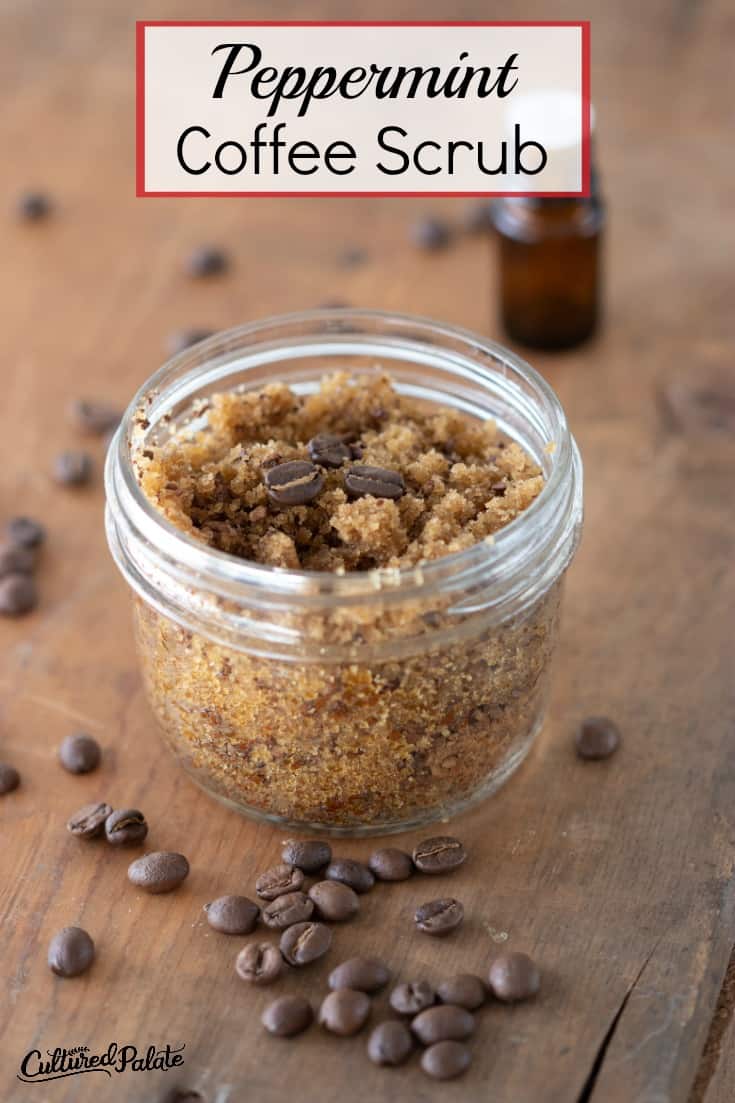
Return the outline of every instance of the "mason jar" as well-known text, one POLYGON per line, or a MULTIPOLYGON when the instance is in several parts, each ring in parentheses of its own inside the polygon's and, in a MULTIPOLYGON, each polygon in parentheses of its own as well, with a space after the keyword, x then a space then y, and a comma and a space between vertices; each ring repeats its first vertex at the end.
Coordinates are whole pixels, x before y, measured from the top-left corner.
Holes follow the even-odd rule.
POLYGON ((106 466, 106 526, 111 552, 131 590, 138 655, 146 692, 161 732, 177 761, 210 794, 246 815, 299 829, 346 835, 388 833, 450 817, 496 791, 527 755, 544 721, 564 576, 577 546, 582 522, 582 471, 579 455, 558 400, 549 385, 525 361, 483 337, 432 320, 340 308, 271 318, 216 335, 171 359, 135 395, 110 446, 106 466), (495 421, 501 433, 518 442, 542 470, 546 485, 528 509, 494 535, 464 550, 411 567, 335 573, 269 567, 215 550, 172 525, 145 496, 139 484, 135 458, 186 424, 196 427, 212 393, 257 389, 272 381, 284 382, 297 394, 313 392, 326 372, 373 373, 377 365, 389 373, 397 391, 410 397, 495 421))

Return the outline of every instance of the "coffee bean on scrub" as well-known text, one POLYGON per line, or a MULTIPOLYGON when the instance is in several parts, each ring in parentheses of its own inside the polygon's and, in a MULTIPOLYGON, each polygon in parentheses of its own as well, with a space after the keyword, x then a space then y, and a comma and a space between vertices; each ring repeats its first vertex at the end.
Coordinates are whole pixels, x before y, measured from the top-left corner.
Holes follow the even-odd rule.
POLYGON ((324 478, 318 468, 308 461, 293 460, 268 468, 264 474, 264 481, 268 495, 276 505, 287 507, 303 505, 314 499, 324 487, 324 478))
POLYGON ((405 483, 402 475, 398 472, 388 469, 366 465, 354 465, 345 474, 344 484, 349 496, 355 498, 370 495, 377 498, 398 499, 405 493, 405 483))

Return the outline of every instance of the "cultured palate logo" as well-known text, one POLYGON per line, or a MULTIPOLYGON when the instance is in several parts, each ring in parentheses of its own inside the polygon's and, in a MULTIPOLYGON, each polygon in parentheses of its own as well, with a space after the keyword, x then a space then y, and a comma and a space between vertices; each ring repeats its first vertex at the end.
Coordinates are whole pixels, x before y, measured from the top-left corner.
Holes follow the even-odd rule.
POLYGON ((185 1044, 176 1047, 167 1043, 161 1049, 149 1044, 144 1051, 132 1044, 122 1045, 112 1041, 104 1053, 92 1053, 88 1047, 83 1045, 70 1048, 60 1047, 43 1052, 38 1049, 31 1049, 22 1059, 16 1078, 25 1083, 39 1083, 89 1073, 101 1073, 112 1079, 112 1073, 162 1071, 182 1066, 184 1062, 183 1052, 185 1044))

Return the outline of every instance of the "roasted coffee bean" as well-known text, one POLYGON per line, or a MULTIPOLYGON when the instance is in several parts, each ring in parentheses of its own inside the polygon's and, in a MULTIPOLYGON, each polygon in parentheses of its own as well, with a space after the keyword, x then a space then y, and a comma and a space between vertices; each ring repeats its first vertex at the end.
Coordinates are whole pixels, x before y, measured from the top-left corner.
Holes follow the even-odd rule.
POLYGON ((206 277, 222 273, 229 267, 229 258, 223 250, 213 246, 200 246, 191 253, 186 262, 186 270, 189 275, 196 278, 206 277))
POLYGON ((48 965, 55 974, 62 977, 72 977, 80 974, 87 970, 94 959, 95 947, 92 939, 86 931, 78 927, 71 926, 64 928, 57 933, 51 941, 48 951, 48 965))
POLYGON ((350 448, 341 437, 330 433, 321 433, 310 440, 307 446, 311 460, 319 466, 330 468, 339 468, 346 461, 352 459, 352 453, 350 448))
POLYGON ((317 960, 326 954, 331 946, 332 938, 332 932, 325 924, 311 921, 297 924, 286 929, 281 937, 280 948, 284 958, 289 964, 296 966, 302 966, 317 960))
POLYGON ((474 1016, 464 1008, 452 1005, 442 1004, 423 1011, 414 1018, 411 1023, 411 1028, 413 1032, 424 1045, 432 1045, 438 1042, 448 1040, 464 1040, 473 1033, 475 1025, 474 1016))
POLYGON ((87 399, 76 399, 69 408, 69 415, 72 422, 79 430, 87 434, 102 437, 118 427, 122 415, 119 409, 104 401, 87 399))
POLYGON ((66 451, 59 454, 54 461, 53 473, 55 481, 61 485, 76 487, 87 485, 91 481, 93 467, 91 458, 88 453, 80 451, 66 451))
POLYGON ((317 908, 318 915, 325 920, 333 922, 341 922, 349 919, 355 915, 359 908, 359 901, 356 893, 346 885, 336 881, 320 881, 309 888, 309 897, 317 908))
POLYGON ((48 196, 43 193, 34 191, 29 191, 21 194, 17 202, 17 214, 23 221, 34 222, 44 220, 52 212, 52 205, 48 196))
POLYGON ((324 478, 318 468, 308 461, 293 460, 268 468, 264 474, 264 481, 269 496, 277 505, 288 507, 306 504, 320 493, 324 485, 324 478))
POLYGON ((166 341, 166 348, 169 355, 174 356, 209 338, 215 334, 213 330, 200 327, 192 327, 192 328, 176 331, 169 335, 166 341))
POLYGON ((466 1072, 471 1063, 471 1054, 468 1048, 459 1041, 446 1040, 436 1043, 425 1050, 421 1057, 421 1068, 428 1075, 437 1080, 447 1080, 455 1078, 466 1072))
POLYGON ((103 832, 106 820, 112 813, 112 808, 105 802, 96 802, 84 806, 67 821, 67 830, 76 837, 86 839, 97 837, 103 832))
POLYGON ((262 910, 262 917, 264 924, 272 929, 283 930, 295 924, 300 924, 310 919, 314 911, 314 903, 305 893, 298 891, 277 897, 262 910))
POLYGON ((417 909, 414 917, 416 926, 419 931, 435 936, 445 936, 462 924, 464 917, 464 908, 460 901, 452 898, 442 898, 422 904, 417 909))
POLYGON ((281 997, 266 1007, 261 1016, 261 1021, 264 1027, 272 1034, 279 1037, 291 1037, 304 1031, 311 1023, 313 1019, 313 1012, 310 1004, 304 997, 296 995, 287 995, 281 997))
POLYGON ((394 882, 408 879, 414 872, 413 860, 409 854, 397 848, 383 848, 376 851, 370 856, 368 864, 375 877, 382 881, 394 882))
POLYGON ((31 518, 19 516, 10 520, 6 528, 7 536, 11 543, 24 548, 39 548, 44 541, 46 534, 45 528, 37 521, 31 518))
POLYGON ((411 241, 419 248, 429 251, 436 251, 444 248, 449 244, 451 237, 449 226, 444 220, 430 216, 424 216, 412 224, 410 233, 411 241))
POLYGON ((331 1032, 340 1036, 350 1036, 359 1032, 366 1022, 370 1014, 371 1002, 369 996, 365 992, 342 988, 329 993, 322 1002, 319 1014, 319 1023, 331 1032))
POLYGON ((316 873, 330 862, 332 857, 331 847, 327 842, 320 840, 288 840, 283 848, 281 857, 283 862, 294 866, 308 874, 316 873))
POLYGON ((499 957, 491 964, 488 976, 489 987, 496 998, 504 1002, 518 1002, 535 996, 540 989, 541 979, 539 969, 530 957, 520 952, 510 952, 499 957))
POLYGON ((395 1067, 403 1063, 409 1056, 413 1048, 413 1041, 409 1028, 402 1020, 387 1020, 376 1026, 372 1031, 368 1040, 367 1050, 369 1058, 376 1064, 384 1066, 395 1067))
POLYGON ((253 902, 244 896, 232 895, 224 895, 205 905, 204 909, 209 925, 214 929, 222 933, 232 935, 249 935, 255 927, 260 913, 260 908, 253 902))
POLYGON ((123 809, 110 813, 105 822, 105 834, 108 842, 114 845, 134 845, 143 841, 147 835, 148 827, 143 813, 136 809, 123 809))
POLYGON ((128 879, 133 885, 153 894, 165 893, 176 889, 187 877, 190 869, 189 864, 184 855, 174 852, 151 852, 132 862, 128 868, 128 879))
POLYGON ((383 961, 377 958, 354 957, 342 963, 330 973, 328 981, 329 987, 334 990, 345 988, 361 991, 371 994, 385 986, 390 978, 390 971, 383 961))
POLYGON ((284 863, 273 867, 259 876, 256 882, 256 892, 261 898, 271 901, 280 896, 298 891, 302 888, 304 881, 304 875, 302 871, 292 865, 284 863))
POLYGON ((473 1011, 480 1007, 485 1003, 487 996, 487 989, 482 979, 478 976, 471 974, 458 974, 443 981, 437 988, 437 996, 442 1003, 455 1005, 473 1011))
POLYGON ((410 1015, 415 1015, 434 1005, 436 996, 434 988, 427 982, 423 981, 400 984, 394 988, 389 997, 390 1006, 399 1014, 410 1015))
POLYGON ((352 498, 371 495, 377 498, 398 499, 405 493, 405 483, 402 475, 398 472, 383 468, 366 465, 354 465, 346 472, 344 480, 345 489, 352 498))
POLYGON ((30 574, 36 569, 38 558, 38 549, 34 547, 25 547, 9 540, 0 543, 0 578, 13 574, 30 574))
POLYGON ((413 861, 417 869, 426 874, 438 874, 452 871, 462 865, 466 859, 467 855, 462 843, 456 838, 448 836, 440 836, 427 839, 418 844, 413 853, 413 861))
POLYGON ((65 738, 60 746, 58 755, 61 765, 69 772, 75 774, 86 774, 97 768, 101 759, 101 750, 99 745, 93 737, 85 733, 76 733, 65 738))
POLYGON ((20 775, 17 769, 12 765, 5 763, 0 763, 0 796, 5 795, 17 789, 20 783, 20 775))
POLYGON ((591 717, 584 720, 577 731, 575 743, 578 756, 588 760, 598 760, 607 758, 617 750, 621 740, 620 730, 613 721, 605 717, 591 717))
POLYGON ((283 970, 283 958, 278 948, 270 943, 263 942, 247 944, 239 953, 235 962, 235 969, 239 977, 246 982, 261 986, 265 986, 274 982, 281 974, 283 970))
POLYGON ((368 867, 363 863, 355 860, 338 858, 329 863, 324 873, 326 879, 331 880, 345 884, 359 894, 363 894, 369 891, 375 884, 375 877, 368 867))
POLYGON ((38 603, 38 596, 36 584, 33 578, 29 574, 16 573, 8 574, 0 580, 0 616, 16 617, 24 615, 32 611, 38 603))

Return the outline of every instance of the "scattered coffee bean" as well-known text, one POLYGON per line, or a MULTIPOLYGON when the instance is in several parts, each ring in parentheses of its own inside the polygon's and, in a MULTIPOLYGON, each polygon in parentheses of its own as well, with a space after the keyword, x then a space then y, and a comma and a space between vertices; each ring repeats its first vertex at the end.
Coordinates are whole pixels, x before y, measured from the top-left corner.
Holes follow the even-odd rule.
POLYGON ((11 519, 6 528, 7 538, 15 545, 26 548, 38 548, 44 542, 46 534, 44 526, 34 519, 20 516, 11 519))
POLYGON ((541 979, 539 969, 530 957, 520 952, 510 952, 499 957, 492 963, 488 976, 489 987, 496 998, 504 1002, 515 1002, 534 997, 540 989, 541 979))
POLYGON ((302 888, 304 881, 304 873, 292 865, 284 863, 273 867, 259 876, 256 882, 256 892, 261 898, 271 901, 280 896, 298 891, 302 888))
POLYGON ((343 441, 342 437, 329 433, 321 433, 310 440, 307 445, 311 461, 320 466, 330 468, 340 468, 345 461, 352 459, 352 449, 343 441))
POLYGON ((70 818, 67 823, 67 830, 77 838, 90 839, 98 836, 103 832, 106 820, 113 812, 112 808, 105 802, 96 802, 85 805, 70 818))
POLYGON ((383 961, 377 958, 367 958, 358 956, 347 960, 335 968, 330 974, 328 980, 329 987, 334 990, 346 988, 371 994, 377 991, 386 985, 390 978, 390 971, 383 961))
POLYGON ((87 399, 77 399, 69 406, 69 417, 78 430, 87 434, 101 437, 116 429, 121 419, 121 411, 107 402, 87 399))
POLYGON ((270 929, 283 930, 295 924, 300 924, 310 919, 314 911, 314 903, 305 893, 298 891, 277 897, 262 910, 262 920, 270 929))
POLYGON ((272 1034, 279 1037, 291 1037, 304 1031, 311 1023, 313 1019, 313 1012, 310 1004, 304 997, 296 995, 287 995, 281 997, 266 1007, 261 1016, 261 1021, 264 1027, 272 1034))
POLYGON ((55 481, 61 485, 76 487, 87 485, 91 481, 93 467, 91 458, 88 453, 80 451, 66 451, 59 454, 54 461, 53 473, 55 481))
POLYGON ((186 262, 186 270, 189 275, 196 278, 200 278, 223 273, 229 266, 229 258, 223 250, 213 246, 200 246, 191 253, 186 262))
POLYGON ((353 917, 359 909, 359 900, 356 893, 346 885, 336 881, 319 881, 309 889, 309 897, 317 908, 318 915, 323 919, 333 922, 340 922, 345 921, 353 917))
POLYGON ((363 992, 345 988, 341 988, 329 993, 322 1002, 319 1014, 319 1023, 331 1032, 340 1036, 351 1036, 359 1032, 366 1022, 370 1014, 371 1002, 369 996, 363 992))
POLYGON ((403 1063, 409 1056, 413 1048, 413 1041, 409 1028, 402 1020, 387 1020, 377 1025, 372 1031, 368 1040, 367 1052, 370 1060, 379 1065, 384 1066, 395 1067, 403 1063))
POLYGON ((52 938, 48 951, 48 965, 55 974, 62 977, 72 977, 80 974, 87 970, 93 961, 95 950, 93 940, 86 931, 78 927, 71 926, 62 929, 52 938))
POLYGON ((439 874, 452 871, 464 863, 467 856, 465 849, 458 839, 448 836, 441 836, 427 839, 418 844, 413 853, 413 861, 417 869, 426 874, 439 874))
POLYGON ((330 862, 332 857, 331 847, 327 842, 320 840, 288 840, 283 848, 281 857, 284 863, 291 864, 307 874, 316 873, 330 862))
POLYGON ((317 960, 326 954, 331 946, 332 938, 332 933, 329 927, 322 923, 312 921, 300 923, 290 927, 281 935, 280 946, 281 952, 285 960, 290 964, 296 966, 302 966, 317 960))
POLYGON ((414 917, 416 926, 419 931, 435 936, 444 936, 456 929, 462 924, 464 917, 464 908, 460 901, 452 898, 442 898, 422 904, 417 909, 414 917))
POLYGON ((99 745, 93 737, 85 733, 76 733, 65 738, 60 746, 58 755, 61 765, 69 772, 75 774, 86 774, 97 768, 101 759, 101 750, 99 745))
POLYGON ((274 982, 281 974, 283 970, 283 958, 278 948, 271 943, 264 942, 260 943, 250 943, 243 948, 238 955, 235 962, 235 969, 238 976, 244 981, 260 986, 265 986, 274 982))
POLYGON ((176 889, 188 876, 190 869, 189 864, 184 855, 173 852, 151 852, 132 862, 128 868, 128 879, 133 885, 153 894, 165 893, 176 889))
POLYGON ((613 721, 605 717, 589 717, 582 722, 576 734, 576 750, 579 757, 589 760, 599 760, 607 758, 617 750, 621 740, 620 730, 613 721))
POLYGON ((33 578, 27 574, 17 573, 7 575, 0 579, 0 616, 16 617, 24 615, 32 611, 38 603, 38 596, 36 584, 33 578))
POLYGON ((269 496, 277 505, 288 507, 306 504, 320 493, 324 485, 324 478, 318 468, 308 461, 293 460, 268 468, 264 474, 264 481, 269 496))
POLYGON ((105 834, 108 842, 114 845, 134 845, 143 841, 148 833, 148 826, 142 812, 136 809, 123 809, 110 813, 105 822, 105 834))
POLYGON ((209 925, 214 929, 222 933, 230 935, 249 935, 255 927, 260 913, 260 908, 246 897, 235 895, 224 895, 205 905, 204 909, 209 925))
POLYGON ((52 205, 48 196, 43 193, 34 191, 29 191, 21 194, 17 202, 17 214, 23 221, 34 222, 43 220, 51 213, 52 205))
POLYGON ((447 1080, 455 1078, 466 1072, 471 1063, 471 1054, 468 1048, 459 1041, 446 1040, 436 1043, 425 1050, 421 1057, 421 1067, 424 1072, 431 1077, 438 1080, 447 1080))
POLYGON ((379 498, 398 499, 405 493, 405 483, 402 475, 398 472, 383 468, 366 465, 355 465, 346 472, 344 481, 345 489, 352 498, 370 495, 379 498))
POLYGON ((359 894, 363 894, 369 891, 375 884, 375 877, 368 867, 363 863, 355 860, 338 858, 329 863, 324 873, 326 879, 331 880, 345 884, 359 894))
POLYGON ((170 334, 166 341, 166 348, 169 355, 174 356, 213 336, 214 331, 210 329, 193 327, 192 328, 180 330, 170 334))
POLYGON ((411 1028, 413 1032, 424 1045, 432 1045, 438 1042, 448 1040, 463 1040, 470 1036, 474 1030, 475 1024, 474 1016, 464 1008, 452 1005, 442 1004, 420 1012, 411 1022, 411 1028))
POLYGON ((442 982, 437 989, 437 996, 442 1003, 456 1005, 470 1011, 476 1010, 485 1003, 487 996, 487 989, 482 979, 478 976, 470 974, 458 974, 442 982))
POLYGON ((436 996, 434 988, 428 982, 422 981, 406 983, 400 984, 394 988, 389 997, 390 1006, 400 1014, 413 1016, 434 1005, 436 996))
POLYGON ((413 223, 410 234, 413 244, 422 249, 429 251, 436 251, 444 248, 449 244, 451 237, 449 226, 444 220, 430 216, 426 216, 413 223))
POLYGON ((38 558, 38 548, 25 546, 8 541, 0 543, 0 578, 13 574, 30 574, 36 569, 38 558))
POLYGON ((11 765, 6 763, 0 763, 0 796, 5 795, 17 789, 20 783, 20 775, 17 769, 11 765))
POLYGON ((472 234, 491 229, 493 225, 492 216, 492 205, 491 201, 485 200, 469 204, 463 213, 462 223, 465 230, 472 234))
POLYGON ((375 877, 382 881, 394 882, 406 880, 413 874, 414 870, 412 858, 408 853, 396 848, 383 848, 376 851, 370 856, 368 864, 375 877))

